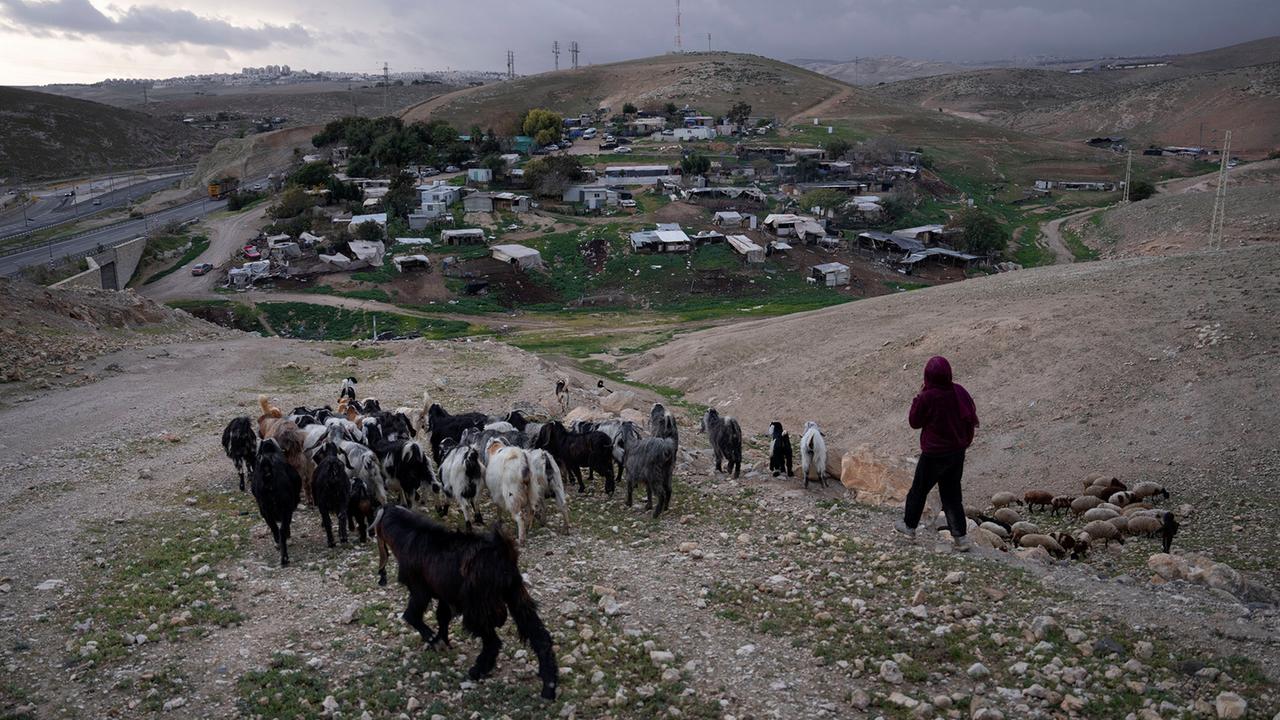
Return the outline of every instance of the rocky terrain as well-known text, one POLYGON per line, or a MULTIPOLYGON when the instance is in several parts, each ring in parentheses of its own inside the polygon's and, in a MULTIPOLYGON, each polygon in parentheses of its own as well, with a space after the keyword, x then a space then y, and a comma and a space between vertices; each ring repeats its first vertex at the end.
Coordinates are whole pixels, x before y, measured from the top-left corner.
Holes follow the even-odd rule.
MULTIPOLYGON (((0 447, 3 547, 0 708, 10 717, 636 717, 768 718, 813 717, 1082 718, 1273 717, 1279 709, 1280 620, 1265 582, 1253 597, 1237 596, 1256 577, 1186 552, 1214 506, 1199 504, 1195 477, 1174 484, 1172 505, 1195 503, 1171 558, 1143 539, 1098 550, 1088 563, 1052 562, 1040 552, 955 554, 927 533, 914 544, 891 535, 892 511, 865 504, 838 484, 804 491, 796 480, 770 478, 758 443, 750 444, 741 480, 716 474, 693 419, 700 401, 717 402, 691 382, 689 403, 664 397, 681 411, 682 451, 671 512, 657 521, 599 493, 571 497, 571 534, 538 528, 523 553, 522 566, 555 640, 563 673, 560 698, 550 705, 538 699, 532 660, 508 629, 496 676, 475 684, 463 674, 479 645, 459 630, 450 649, 427 650, 399 619, 404 589, 375 585, 375 551, 366 543, 327 549, 314 510, 299 509, 289 569, 278 568, 268 535, 218 445, 221 428, 235 414, 254 414, 256 392, 266 392, 283 405, 332 403, 340 377, 357 374, 361 390, 390 404, 416 404, 424 388, 448 408, 546 408, 556 376, 571 378, 575 406, 644 409, 657 397, 641 387, 596 397, 594 379, 501 344, 485 341, 380 343, 376 346, 290 341, 209 330, 195 320, 178 323, 203 337, 172 336, 167 312, 142 304, 120 350, 80 363, 93 382, 45 388, 11 383, 10 426, 42 430, 7 434, 0 447)), ((31 345, 58 343, 57 328, 108 334, 113 310, 85 319, 84 297, 61 298, 8 288, 26 323, 51 328, 31 345)), ((1196 334, 1202 347, 1270 397, 1267 351, 1248 364, 1230 351, 1250 329, 1225 315, 1223 330, 1196 334)), ((971 357, 961 352, 956 363, 978 397, 986 426, 974 459, 998 452, 1008 431, 971 357)), ((1253 529, 1255 512, 1224 498, 1266 476, 1214 474, 1223 507, 1253 529)), ((1214 263, 1256 285, 1272 257, 1255 248, 1214 263)), ((1079 446, 1054 472, 1073 481, 1101 460, 1079 446)), ((1148 424, 1165 454, 1198 435, 1148 424)), ((1004 321, 975 329, 997 347, 1009 347, 1004 321)), ((1077 267, 1074 282, 1098 292, 1108 280, 1077 267)), ((905 363, 930 350, 927 337, 895 351, 905 363)), ((1025 273, 1066 314, 1053 280, 1025 273)), ((754 433, 753 407, 746 392, 733 406, 754 433)), ((833 312, 775 321, 798 327, 814 318, 830 327, 833 312)), ((1015 313, 1017 284, 992 298, 1015 313)), ((1045 392, 1071 397, 1080 389, 1046 380, 1045 392)), ((1229 542, 1220 537, 1199 546, 1213 560, 1229 542)), ((721 329, 674 341, 714 344, 721 329)), ((859 306, 904 301, 890 297, 840 309, 858 319, 859 306)), ((1159 295, 1144 287, 1152 318, 1159 318, 1159 295)), ((1253 302, 1275 305, 1274 290, 1263 286, 1253 302)), ((982 472, 975 472, 971 502, 981 504, 982 472)), ((1102 401, 1089 416, 1109 415, 1119 405, 1102 401)), ((771 401, 784 413, 793 393, 794 387, 771 401)), ((1181 260, 1193 288, 1197 263, 1181 260)), ((939 306, 962 307, 956 298, 940 297, 939 306)), ((828 432, 845 438, 834 419, 828 432)), ((1256 348, 1276 346, 1260 335, 1256 348)))

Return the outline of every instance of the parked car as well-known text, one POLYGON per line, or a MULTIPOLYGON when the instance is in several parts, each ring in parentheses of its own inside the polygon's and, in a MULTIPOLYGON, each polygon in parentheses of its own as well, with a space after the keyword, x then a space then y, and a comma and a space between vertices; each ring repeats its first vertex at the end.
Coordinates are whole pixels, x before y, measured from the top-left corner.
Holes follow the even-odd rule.
POLYGON ((584 139, 591 139, 595 137, 597 133, 596 128, 588 128, 583 132, 582 137, 584 139))
POLYGON ((246 245, 243 249, 243 253, 246 258, 252 260, 257 260, 261 259, 261 252, 253 245, 246 245))
POLYGON ((599 146, 600 150, 607 150, 612 149, 617 147, 617 143, 612 141, 604 141, 606 142, 601 142, 599 146))
POLYGON ((614 152, 618 154, 627 154, 632 152, 632 148, 628 146, 624 145, 620 145, 614 149, 614 152))
POLYGON ((556 144, 550 144, 545 146, 544 150, 548 152, 552 152, 560 150, 560 146, 556 144))
POLYGON ((256 192, 260 191, 264 188, 263 187, 261 183, 256 183, 251 186, 251 190, 256 192))
POLYGON ((448 165, 445 169, 446 172, 453 173, 458 172, 462 169, 455 165, 448 165))
POLYGON ((619 206, 625 208, 633 208, 637 207, 637 203, 635 200, 631 200, 619 200, 619 206))
POLYGON ((212 271, 214 266, 210 263, 199 263, 191 267, 191 276, 202 276, 212 271))
POLYGON ((615 140, 620 145, 629 145, 633 142, 631 139, 624 137, 620 137, 615 140))

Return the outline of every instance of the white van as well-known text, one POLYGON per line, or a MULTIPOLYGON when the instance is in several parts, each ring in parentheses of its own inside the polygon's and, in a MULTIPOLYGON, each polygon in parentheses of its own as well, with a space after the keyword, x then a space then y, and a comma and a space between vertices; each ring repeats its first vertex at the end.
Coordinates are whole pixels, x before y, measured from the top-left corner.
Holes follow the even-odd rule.
POLYGON ((586 129, 582 134, 582 139, 591 139, 595 137, 597 133, 596 128, 592 127, 586 129))

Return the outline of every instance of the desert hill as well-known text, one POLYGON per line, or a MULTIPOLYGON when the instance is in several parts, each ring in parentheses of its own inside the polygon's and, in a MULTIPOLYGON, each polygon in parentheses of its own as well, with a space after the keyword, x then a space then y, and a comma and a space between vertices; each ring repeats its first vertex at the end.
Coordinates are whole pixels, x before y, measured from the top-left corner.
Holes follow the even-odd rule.
POLYGON ((5 174, 28 180, 76 175, 93 172, 192 162, 213 145, 213 136, 178 122, 159 119, 146 114, 98 103, 16 88, 0 87, 0 166, 5 174))
POLYGON ((573 115, 606 106, 619 113, 624 103, 631 102, 641 109, 660 107, 666 103, 687 104, 711 112, 723 112, 740 99, 752 104, 754 115, 789 117, 849 89, 844 83, 783 62, 753 55, 717 52, 665 55, 534 75, 453 92, 409 109, 403 114, 406 121, 440 117, 459 127, 511 124, 525 108, 542 107, 573 115))
MULTIPOLYGON (((1209 499, 1222 482, 1232 478, 1230 503, 1276 505, 1267 488, 1280 472, 1272 430, 1280 416, 1271 399, 1280 387, 1280 326, 1273 321, 1280 304, 1280 244, 1221 251, 1039 268, 867 300, 805 314, 711 329, 684 336, 634 359, 628 366, 635 380, 683 389, 689 398, 740 417, 745 434, 764 438, 769 421, 780 420, 797 438, 805 420, 819 421, 831 446, 848 451, 864 448, 869 464, 908 476, 918 437, 906 426, 906 413, 928 357, 946 355, 977 402, 983 425, 967 463, 967 492, 978 499, 999 488, 1020 492, 1035 487, 1075 493, 1081 476, 1089 472, 1109 472, 1124 479, 1161 481, 1187 498, 1209 499)), ((1239 542, 1266 542, 1279 525, 1272 515, 1246 528, 1239 542)))
POLYGON ((1057 71, 1032 69, 987 69, 908 80, 878 87, 873 91, 879 96, 933 110, 940 108, 957 115, 998 122, 1009 114, 1079 99, 1111 90, 1115 86, 1099 74, 1071 74, 1057 71))
POLYGON ((868 86, 905 80, 964 72, 966 67, 949 63, 896 56, 879 56, 846 61, 819 59, 796 59, 789 62, 798 66, 857 86, 868 86))

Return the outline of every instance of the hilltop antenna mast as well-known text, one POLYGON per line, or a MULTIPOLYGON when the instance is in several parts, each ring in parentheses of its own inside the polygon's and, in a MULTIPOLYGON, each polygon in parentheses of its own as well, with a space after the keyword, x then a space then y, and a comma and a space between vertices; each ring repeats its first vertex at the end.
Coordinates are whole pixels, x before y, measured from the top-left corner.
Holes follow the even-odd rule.
POLYGON ((389 67, 386 61, 384 61, 383 73, 384 99, 384 116, 389 114, 389 88, 390 84, 389 79, 389 67))
POLYGON ((707 33, 708 52, 712 52, 712 33, 707 33))
POLYGON ((683 53, 682 45, 681 24, 681 9, 680 0, 676 0, 676 22, 675 45, 675 53, 683 53))
POLYGON ((1132 151, 1128 150, 1128 155, 1125 178, 1122 197, 1121 204, 1128 204, 1130 201, 1130 192, 1132 161, 1132 151))
POLYGON ((576 70, 579 68, 579 54, 580 50, 578 42, 576 40, 571 42, 570 47, 571 60, 572 68, 576 70))
POLYGON ((554 58, 554 69, 558 71, 559 67, 560 46, 558 40, 553 42, 553 46, 552 51, 554 58))
POLYGON ((1223 227, 1225 219, 1225 199, 1228 177, 1231 137, 1231 130, 1226 130, 1221 151, 1221 159, 1210 231, 1209 248, 1221 248, 1223 227))
POLYGON ((514 66, 514 52, 508 49, 507 54, 507 78, 510 80, 514 79, 515 75, 514 66))

